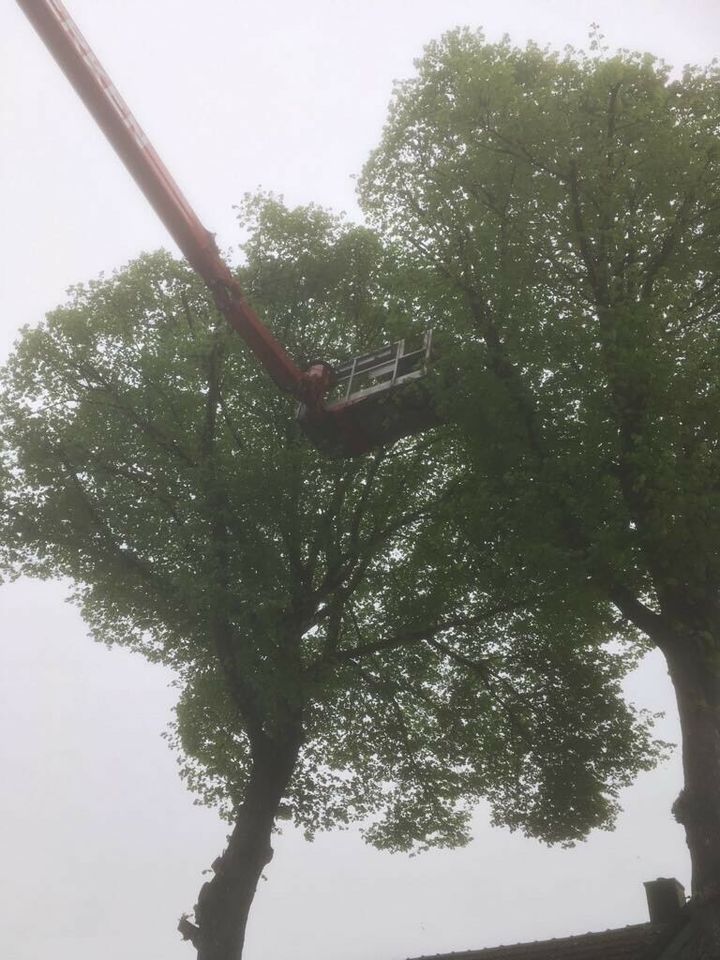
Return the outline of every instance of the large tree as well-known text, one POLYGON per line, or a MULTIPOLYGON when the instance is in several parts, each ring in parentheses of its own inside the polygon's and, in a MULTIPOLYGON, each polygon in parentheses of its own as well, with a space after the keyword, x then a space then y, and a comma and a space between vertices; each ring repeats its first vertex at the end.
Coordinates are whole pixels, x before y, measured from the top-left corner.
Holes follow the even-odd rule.
MULTIPOLYGON (((223 810, 233 830, 182 930, 202 960, 238 960, 257 880, 270 857, 272 829, 278 816, 288 817, 308 832, 364 818, 369 841, 392 850, 466 842, 469 811, 481 797, 489 799, 495 820, 551 842, 571 841, 612 822, 618 790, 654 756, 645 720, 626 707, 619 691, 624 665, 602 644, 610 624, 576 607, 562 612, 535 604, 536 585, 507 581, 490 544, 468 543, 453 532, 440 508, 458 493, 457 440, 450 432, 430 433, 352 461, 326 460, 299 434, 290 405, 264 378, 187 267, 164 254, 143 257, 115 276, 75 289, 68 304, 25 333, 2 375, 2 538, 5 566, 33 576, 68 576, 96 639, 126 646, 176 669, 182 686, 174 732, 190 785, 223 810), (447 563, 448 552, 462 553, 467 573, 447 563)), ((375 346, 402 321, 386 278, 399 279, 377 239, 367 230, 348 227, 316 209, 292 212, 268 199, 248 202, 243 213, 251 233, 242 278, 247 291, 300 361, 346 355, 360 346, 375 346)))
POLYGON ((457 372, 457 385, 444 399, 446 410, 464 429, 467 478, 462 525, 478 543, 491 541, 509 579, 536 583, 542 603, 563 601, 569 609, 610 610, 664 654, 677 697, 681 724, 685 786, 673 810, 685 829, 692 862, 692 890, 699 901, 720 897, 720 268, 720 76, 716 68, 686 69, 680 77, 649 55, 597 52, 555 54, 532 45, 488 44, 480 34, 461 29, 428 46, 414 78, 398 87, 382 142, 366 166, 360 189, 366 211, 414 275, 414 294, 443 333, 457 372))

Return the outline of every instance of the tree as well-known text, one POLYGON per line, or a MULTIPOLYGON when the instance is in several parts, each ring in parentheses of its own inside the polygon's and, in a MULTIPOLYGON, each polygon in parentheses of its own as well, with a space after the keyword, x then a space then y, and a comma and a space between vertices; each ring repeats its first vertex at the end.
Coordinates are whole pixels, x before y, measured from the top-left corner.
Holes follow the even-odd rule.
MULTIPOLYGON (((220 807, 233 827, 226 848, 181 930, 203 960, 240 958, 247 917, 259 876, 271 856, 271 834, 278 817, 289 817, 308 833, 362 819, 368 841, 396 851, 467 842, 469 808, 487 797, 495 819, 551 842, 570 842, 612 821, 618 790, 654 758, 646 720, 624 705, 618 686, 625 667, 602 646, 605 632, 575 609, 562 618, 529 604, 526 588, 484 589, 477 571, 497 579, 492 551, 462 543, 472 580, 447 567, 441 506, 457 489, 456 440, 439 431, 353 461, 326 460, 303 440, 288 408, 222 322, 188 267, 161 253, 141 258, 116 275, 73 289, 70 301, 35 329, 26 330, 1 379, 4 567, 36 576, 70 576, 86 620, 99 642, 124 645, 175 668, 182 686, 172 738, 183 753, 186 779, 205 800, 220 807)), ((248 201, 242 212, 250 233, 241 280, 299 359, 346 354, 371 344, 400 322, 386 284, 388 260, 376 237, 313 208, 293 212, 269 198, 248 201)))
POLYGON ((445 402, 465 435, 467 493, 464 503, 476 543, 494 538, 507 577, 537 583, 540 598, 562 598, 569 608, 615 611, 639 638, 663 651, 675 690, 681 722, 685 785, 673 811, 686 830, 696 900, 718 899, 720 892, 720 390, 718 241, 720 221, 720 73, 687 67, 679 80, 651 55, 600 52, 596 35, 593 55, 485 43, 482 35, 461 29, 428 46, 415 77, 398 88, 381 143, 365 169, 360 188, 366 211, 414 275, 416 294, 444 334, 460 374, 457 389, 445 402))

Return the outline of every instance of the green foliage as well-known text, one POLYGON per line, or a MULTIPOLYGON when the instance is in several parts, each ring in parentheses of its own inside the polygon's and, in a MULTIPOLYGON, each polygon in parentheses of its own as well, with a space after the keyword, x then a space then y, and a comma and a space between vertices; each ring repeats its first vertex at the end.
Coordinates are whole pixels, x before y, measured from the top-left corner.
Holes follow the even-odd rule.
POLYGON ((465 506, 476 540, 497 543, 508 577, 525 579, 583 609, 610 600, 644 631, 654 622, 648 613, 672 614, 670 629, 679 629, 678 611, 693 608, 691 619, 707 626, 720 584, 720 357, 717 333, 719 283, 717 256, 720 219, 720 75, 716 69, 686 69, 680 80, 651 56, 626 52, 588 57, 571 49, 561 56, 531 45, 521 51, 507 42, 488 44, 481 35, 460 29, 429 45, 414 78, 398 87, 382 142, 367 164, 360 187, 365 209, 415 279, 416 296, 450 344, 460 383, 448 401, 467 438, 468 480, 465 506))
MULTIPOLYGON (((552 842, 572 841, 613 820, 618 790, 655 757, 646 721, 624 705, 618 685, 625 665, 604 648, 609 615, 558 601, 541 605, 538 580, 510 578, 493 535, 469 537, 458 517, 467 496, 463 448, 452 430, 429 433, 354 461, 324 460, 300 435, 291 409, 215 313, 207 294, 186 266, 160 253, 141 258, 114 276, 72 290, 70 302, 24 334, 3 373, 1 390, 3 496, 1 517, 5 567, 32 575, 71 577, 85 617, 98 641, 127 646, 175 668, 181 690, 172 740, 183 753, 186 778, 202 798, 233 816, 244 799, 257 744, 283 745, 291 728, 302 727, 301 747, 285 797, 287 814, 308 832, 368 819, 367 839, 393 850, 464 843, 471 805, 488 798, 495 820, 552 842)), ((403 267, 370 230, 348 225, 315 208, 291 211, 271 198, 249 199, 241 211, 250 235, 241 280, 254 303, 299 361, 333 358, 381 344, 389 332, 423 321, 403 267)), ((487 500, 492 485, 480 476, 478 489, 487 500)))

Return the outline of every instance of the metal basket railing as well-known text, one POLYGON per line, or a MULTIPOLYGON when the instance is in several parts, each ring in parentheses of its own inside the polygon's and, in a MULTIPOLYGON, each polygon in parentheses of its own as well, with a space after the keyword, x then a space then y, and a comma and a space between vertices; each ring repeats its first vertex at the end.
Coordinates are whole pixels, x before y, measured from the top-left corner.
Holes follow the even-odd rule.
POLYGON ((432 331, 428 330, 420 337, 399 340, 374 352, 359 356, 335 369, 336 379, 334 387, 329 398, 329 405, 353 401, 391 389, 404 383, 422 377, 426 371, 432 347, 432 331))

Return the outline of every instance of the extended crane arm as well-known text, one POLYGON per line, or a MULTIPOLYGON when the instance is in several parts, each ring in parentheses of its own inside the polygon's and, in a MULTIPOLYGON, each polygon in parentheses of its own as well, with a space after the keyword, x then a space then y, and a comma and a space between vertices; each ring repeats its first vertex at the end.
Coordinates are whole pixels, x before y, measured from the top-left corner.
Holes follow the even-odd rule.
POLYGON ((320 365, 303 374, 281 345, 263 325, 244 297, 241 289, 219 252, 212 234, 205 229, 60 0, 16 0, 93 116, 189 262, 209 287, 220 310, 232 327, 243 337, 279 388, 316 405, 328 386, 329 370, 320 365))

